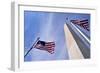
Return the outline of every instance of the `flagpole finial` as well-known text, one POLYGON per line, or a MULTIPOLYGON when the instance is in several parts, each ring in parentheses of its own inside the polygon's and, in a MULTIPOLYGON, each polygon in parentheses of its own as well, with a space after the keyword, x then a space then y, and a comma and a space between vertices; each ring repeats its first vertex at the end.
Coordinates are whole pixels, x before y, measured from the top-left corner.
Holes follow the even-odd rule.
POLYGON ((40 38, 41 37, 37 37, 38 41, 40 38))
POLYGON ((66 24, 69 23, 69 18, 67 16, 65 22, 66 24))
POLYGON ((65 19, 68 20, 68 17, 65 19))

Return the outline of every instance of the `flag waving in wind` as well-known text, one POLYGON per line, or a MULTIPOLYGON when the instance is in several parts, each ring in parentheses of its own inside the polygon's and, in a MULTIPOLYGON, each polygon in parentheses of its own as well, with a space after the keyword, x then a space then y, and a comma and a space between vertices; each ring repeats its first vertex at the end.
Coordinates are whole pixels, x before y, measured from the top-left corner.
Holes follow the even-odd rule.
POLYGON ((54 53, 55 43, 53 42, 49 42, 41 41, 39 40, 35 46, 34 48, 36 48, 40 50, 44 50, 47 51, 52 54, 54 53))
POLYGON ((84 19, 86 20, 72 20, 70 21, 74 24, 76 24, 82 27, 88 31, 91 30, 89 28, 89 24, 88 19, 84 19))
POLYGON ((53 42, 47 42, 38 40, 41 38, 39 36, 32 46, 27 52, 24 56, 25 58, 27 56, 30 51, 34 48, 36 48, 40 50, 44 50, 47 51, 52 54, 54 53, 55 43, 53 42))

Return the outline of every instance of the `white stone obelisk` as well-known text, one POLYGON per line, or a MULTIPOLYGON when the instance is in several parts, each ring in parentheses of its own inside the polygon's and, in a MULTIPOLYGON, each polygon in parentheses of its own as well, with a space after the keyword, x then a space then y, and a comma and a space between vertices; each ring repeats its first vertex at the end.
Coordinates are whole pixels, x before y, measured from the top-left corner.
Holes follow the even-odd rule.
POLYGON ((69 30, 68 26, 65 24, 64 25, 64 29, 66 40, 66 44, 69 56, 69 59, 83 59, 84 58, 75 40, 73 36, 69 30))

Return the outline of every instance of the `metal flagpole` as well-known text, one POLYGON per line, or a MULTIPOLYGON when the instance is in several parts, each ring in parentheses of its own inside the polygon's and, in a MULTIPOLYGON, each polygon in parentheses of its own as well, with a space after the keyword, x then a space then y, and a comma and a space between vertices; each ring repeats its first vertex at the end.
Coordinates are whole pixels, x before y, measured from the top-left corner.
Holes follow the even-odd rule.
POLYGON ((24 56, 24 59, 33 48, 37 43, 39 41, 40 37, 38 37, 36 41, 35 41, 31 47, 24 56))

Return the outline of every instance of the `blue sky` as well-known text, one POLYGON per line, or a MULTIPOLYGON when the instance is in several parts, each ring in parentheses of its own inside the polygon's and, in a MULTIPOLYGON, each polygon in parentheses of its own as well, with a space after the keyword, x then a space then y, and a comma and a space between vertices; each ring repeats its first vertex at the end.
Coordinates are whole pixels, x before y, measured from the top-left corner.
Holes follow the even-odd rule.
MULTIPOLYGON (((55 51, 54 54, 51 54, 45 51, 43 51, 33 48, 29 54, 25 57, 24 61, 35 61, 50 60, 65 60, 69 59, 69 56, 67 50, 67 46, 64 44, 66 44, 65 41, 64 26, 65 23, 72 19, 86 19, 90 20, 90 14, 86 14, 74 13, 61 13, 55 12, 57 13, 53 12, 45 12, 29 11, 24 11, 24 51, 27 52, 30 48, 33 43, 37 38, 38 37, 40 37, 40 40, 47 41, 45 42, 50 41, 54 41, 56 45, 55 47, 55 51), (66 22, 66 18, 68 18, 68 19, 66 22)), ((88 32, 86 32, 86 34, 91 34, 88 32)))

